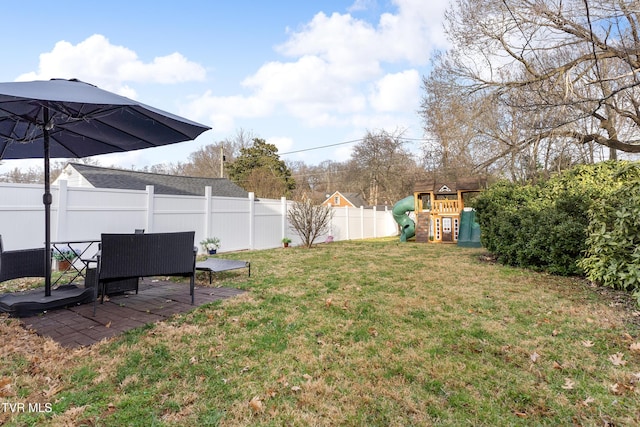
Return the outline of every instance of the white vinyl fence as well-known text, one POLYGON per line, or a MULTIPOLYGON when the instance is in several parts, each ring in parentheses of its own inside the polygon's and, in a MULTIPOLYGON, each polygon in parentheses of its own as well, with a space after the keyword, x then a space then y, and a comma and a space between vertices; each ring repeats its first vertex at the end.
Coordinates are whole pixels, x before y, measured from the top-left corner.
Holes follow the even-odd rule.
MULTIPOLYGON (((288 225, 287 210, 290 200, 256 199, 252 193, 246 198, 212 197, 210 187, 206 187, 204 196, 155 195, 153 186, 147 187, 146 191, 68 187, 66 181, 60 181, 60 186, 52 186, 53 203, 51 207, 51 241, 99 240, 101 233, 133 233, 135 229, 143 229, 147 232, 195 231, 196 244, 207 237, 218 237, 221 242, 220 252, 254 249, 265 249, 279 247, 284 236, 291 237, 293 245, 300 244, 300 239, 288 225)), ((0 183, 0 232, 5 250, 42 247, 44 242, 44 207, 42 203, 43 185, 0 183)), ((381 211, 359 208, 334 208, 334 214, 330 233, 335 241, 391 236, 399 233, 390 210, 381 211)), ((322 236, 316 243, 324 242, 327 236, 322 236)))

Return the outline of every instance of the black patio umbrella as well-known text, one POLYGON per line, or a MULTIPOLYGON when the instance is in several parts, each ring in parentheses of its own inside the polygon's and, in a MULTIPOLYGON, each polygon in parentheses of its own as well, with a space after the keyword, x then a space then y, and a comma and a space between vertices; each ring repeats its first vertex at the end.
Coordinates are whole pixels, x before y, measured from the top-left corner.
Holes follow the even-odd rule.
POLYGON ((109 153, 130 151, 192 140, 205 131, 211 128, 101 89, 93 85, 76 80, 53 79, 46 81, 0 83, 0 159, 44 158, 44 185, 46 269, 45 296, 51 296, 51 274, 50 207, 52 200, 50 189, 50 158, 78 158, 109 153))

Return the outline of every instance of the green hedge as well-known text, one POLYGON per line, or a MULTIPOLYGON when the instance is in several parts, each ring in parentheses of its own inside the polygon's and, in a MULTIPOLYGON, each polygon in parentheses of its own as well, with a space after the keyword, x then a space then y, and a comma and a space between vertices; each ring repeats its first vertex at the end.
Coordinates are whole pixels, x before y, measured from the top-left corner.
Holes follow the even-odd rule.
MULTIPOLYGON (((596 215, 600 213, 608 219, 613 210, 602 206, 618 206, 612 200, 620 201, 625 198, 620 196, 630 191, 629 183, 640 176, 640 167, 637 163, 608 161, 592 165, 581 165, 541 183, 526 185, 520 185, 508 182, 501 182, 492 186, 475 200, 483 245, 505 264, 530 268, 561 275, 574 275, 586 273, 590 278, 610 285, 618 279, 605 282, 602 270, 604 264, 611 270, 611 259, 598 259, 600 252, 592 247, 602 242, 587 237, 593 232, 593 222, 597 216, 608 225, 604 229, 609 230, 609 222, 596 215), (581 261, 586 253, 589 262, 581 261)), ((638 283, 639 275, 630 276, 630 264, 638 268, 638 257, 634 262, 618 263, 615 271, 625 271, 625 283, 638 283)), ((634 203, 630 201, 624 206, 628 213, 634 203)), ((610 241, 612 237, 604 237, 600 240, 610 241)), ((626 253, 620 250, 615 254, 626 253)), ((636 249, 635 256, 640 256, 636 249)), ((633 214, 624 217, 630 218, 633 214)))
POLYGON ((619 188, 596 201, 589 213, 588 236, 586 240, 586 250, 583 258, 578 263, 590 280, 613 288, 631 291, 640 304, 640 164, 629 164, 620 169, 619 176, 625 180, 625 184, 619 188))

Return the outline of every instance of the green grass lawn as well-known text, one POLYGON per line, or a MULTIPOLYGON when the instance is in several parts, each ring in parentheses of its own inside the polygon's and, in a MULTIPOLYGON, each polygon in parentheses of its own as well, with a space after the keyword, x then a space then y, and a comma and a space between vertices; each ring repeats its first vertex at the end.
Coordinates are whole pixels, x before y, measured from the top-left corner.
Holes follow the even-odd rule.
POLYGON ((550 425, 619 426, 640 424, 640 353, 638 315, 623 296, 591 287, 585 280, 557 277, 485 262, 482 249, 463 249, 455 246, 397 242, 396 238, 321 244, 312 249, 294 248, 226 254, 228 258, 252 260, 251 279, 243 272, 225 274, 214 284, 248 289, 244 295, 206 306, 163 323, 151 325, 88 348, 68 351, 50 340, 27 333, 12 319, 1 318, 0 402, 50 405, 50 411, 14 413, 0 410, 0 422, 6 425, 171 426, 307 426, 550 425))

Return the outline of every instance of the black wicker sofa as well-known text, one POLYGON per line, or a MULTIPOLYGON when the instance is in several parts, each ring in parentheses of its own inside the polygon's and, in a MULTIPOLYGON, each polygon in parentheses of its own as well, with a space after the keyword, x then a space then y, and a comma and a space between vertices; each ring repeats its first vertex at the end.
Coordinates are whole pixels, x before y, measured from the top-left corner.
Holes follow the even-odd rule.
POLYGON ((8 251, 3 251, 2 238, 0 234, 0 282, 19 278, 32 277, 45 277, 45 248, 28 249, 8 251))
POLYGON ((194 304, 195 268, 197 249, 194 245, 195 232, 189 232, 130 234, 102 234, 100 249, 96 259, 97 265, 95 272, 87 275, 94 281, 88 286, 94 286, 94 316, 96 309, 97 295, 102 295, 101 304, 105 294, 109 294, 109 284, 121 282, 125 279, 136 279, 140 277, 163 276, 178 276, 190 278, 190 287, 191 303, 194 304))

